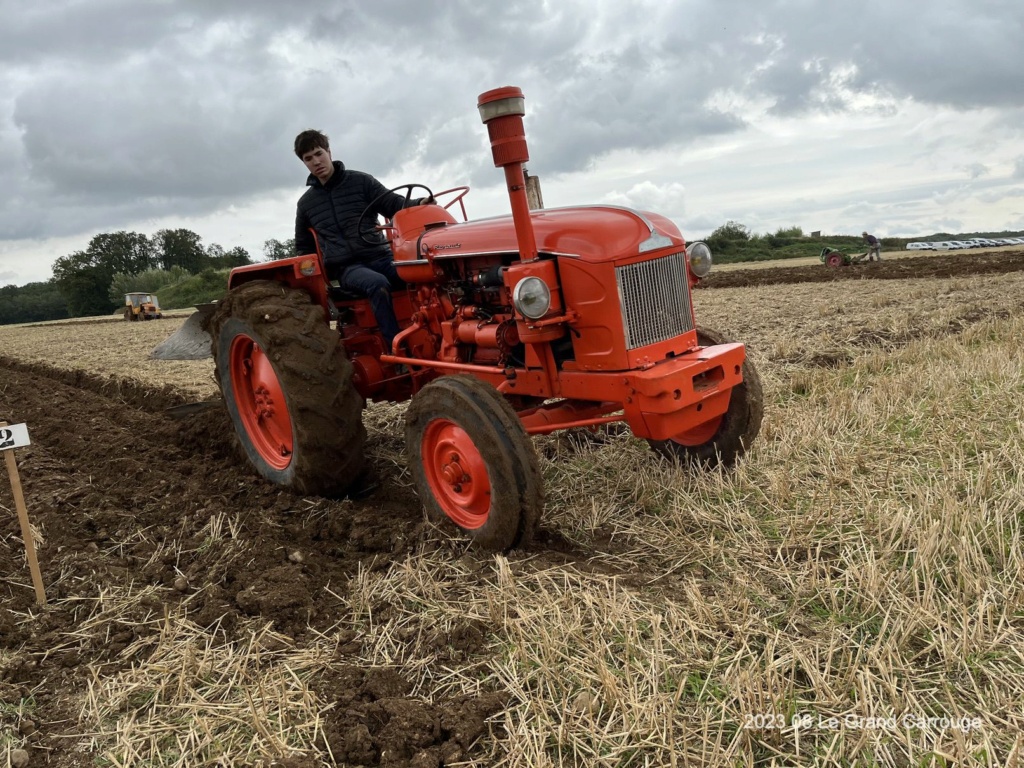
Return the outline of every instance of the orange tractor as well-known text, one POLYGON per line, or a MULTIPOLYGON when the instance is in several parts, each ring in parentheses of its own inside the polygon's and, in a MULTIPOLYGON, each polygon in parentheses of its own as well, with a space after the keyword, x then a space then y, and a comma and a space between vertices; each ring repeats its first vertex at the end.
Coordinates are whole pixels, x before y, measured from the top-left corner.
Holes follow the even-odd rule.
POLYGON ((531 435, 622 422, 664 457, 694 466, 730 465, 748 449, 761 427, 762 397, 759 379, 743 347, 695 324, 690 291, 711 267, 711 252, 703 242, 686 245, 675 224, 660 215, 601 205, 531 211, 525 191, 523 163, 529 159, 523 124, 524 98, 519 88, 504 87, 480 95, 478 107, 489 134, 495 166, 504 169, 512 215, 466 222, 463 186, 435 194, 418 183, 402 186, 408 198, 417 186, 442 201, 403 209, 381 227, 374 217, 363 234, 384 230, 405 288, 392 294, 401 331, 386 350, 367 298, 345 294, 327 281, 320 252, 232 270, 228 293, 207 321, 218 380, 239 440, 253 466, 266 479, 305 494, 342 495, 363 472, 365 431, 360 416, 366 400, 409 401, 404 431, 410 467, 421 502, 436 519, 449 518, 480 547, 504 551, 530 541, 543 505, 542 479, 531 435), (451 215, 458 202, 464 221, 451 215))

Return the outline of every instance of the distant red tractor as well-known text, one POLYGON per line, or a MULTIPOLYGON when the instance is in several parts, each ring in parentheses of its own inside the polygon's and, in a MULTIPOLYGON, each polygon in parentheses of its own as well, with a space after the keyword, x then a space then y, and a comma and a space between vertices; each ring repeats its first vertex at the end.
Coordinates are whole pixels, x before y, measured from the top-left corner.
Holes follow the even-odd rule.
MULTIPOLYGON (((694 466, 730 465, 750 447, 760 428, 763 401, 759 379, 742 346, 696 326, 690 290, 711 267, 711 253, 704 243, 686 245, 675 224, 660 215, 605 205, 529 210, 522 166, 529 159, 523 123, 524 97, 518 88, 504 87, 480 95, 478 107, 489 134, 495 165, 504 169, 512 216, 458 222, 449 210, 464 199, 468 186, 436 193, 441 202, 402 209, 384 226, 399 274, 409 287, 393 294, 401 331, 386 350, 367 299, 343 293, 327 281, 321 255, 314 254, 238 268, 231 272, 228 294, 209 320, 217 377, 240 443, 257 471, 268 480, 306 494, 341 495, 363 472, 365 431, 360 416, 366 400, 410 401, 404 431, 411 473, 423 504, 435 519, 449 518, 480 547, 501 551, 526 544, 534 533, 543 505, 542 479, 531 435, 622 422, 664 456, 694 466)), ((401 186, 409 197, 418 184, 401 186)))

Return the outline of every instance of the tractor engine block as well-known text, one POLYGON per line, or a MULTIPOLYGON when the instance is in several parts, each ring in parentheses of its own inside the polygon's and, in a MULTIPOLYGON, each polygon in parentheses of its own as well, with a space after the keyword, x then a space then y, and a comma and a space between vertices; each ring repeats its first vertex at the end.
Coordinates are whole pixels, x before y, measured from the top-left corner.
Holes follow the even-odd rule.
POLYGON ((421 288, 418 294, 421 317, 437 340, 440 351, 438 359, 447 362, 495 366, 512 364, 517 355, 521 358, 521 344, 508 290, 501 279, 506 265, 474 259, 445 259, 442 268, 445 278, 440 285, 421 288))

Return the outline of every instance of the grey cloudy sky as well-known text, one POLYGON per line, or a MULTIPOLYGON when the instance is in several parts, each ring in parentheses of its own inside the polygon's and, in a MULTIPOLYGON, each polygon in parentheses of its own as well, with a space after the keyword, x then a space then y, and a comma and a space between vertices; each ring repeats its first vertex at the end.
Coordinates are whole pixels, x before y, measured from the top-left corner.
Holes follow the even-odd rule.
POLYGON ((296 132, 314 126, 330 134, 334 156, 392 186, 416 180, 437 190, 468 183, 470 216, 504 214, 508 203, 476 112, 476 96, 496 86, 517 85, 526 92, 530 171, 541 177, 547 206, 605 202, 657 211, 673 218, 688 238, 702 236, 731 218, 759 233, 797 224, 807 231, 913 236, 939 231, 1024 229, 1024 8, 1020 0, 863 0, 851 4, 816 0, 448 0, 308 0, 296 5, 270 0, 0 0, 0 285, 49 279, 54 258, 83 248, 98 232, 186 227, 227 248, 241 245, 258 257, 267 238, 289 238, 306 173, 289 148, 296 132))

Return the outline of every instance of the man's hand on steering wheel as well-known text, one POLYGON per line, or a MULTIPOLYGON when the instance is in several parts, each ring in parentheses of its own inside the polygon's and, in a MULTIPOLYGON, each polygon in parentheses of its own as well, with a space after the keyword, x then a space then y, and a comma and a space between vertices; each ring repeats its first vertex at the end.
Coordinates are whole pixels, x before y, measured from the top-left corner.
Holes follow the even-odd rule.
POLYGON ((427 204, 434 201, 434 195, 431 189, 423 184, 413 183, 398 186, 384 192, 369 203, 357 219, 358 235, 361 241, 370 245, 376 245, 380 243, 379 234, 381 228, 377 226, 375 213, 373 219, 374 223, 368 227, 364 226, 363 222, 376 208, 377 204, 388 195, 396 193, 400 190, 407 190, 404 195, 407 206, 427 204), (426 198, 420 198, 417 202, 413 202, 412 191, 416 188, 421 188, 428 193, 426 198))

